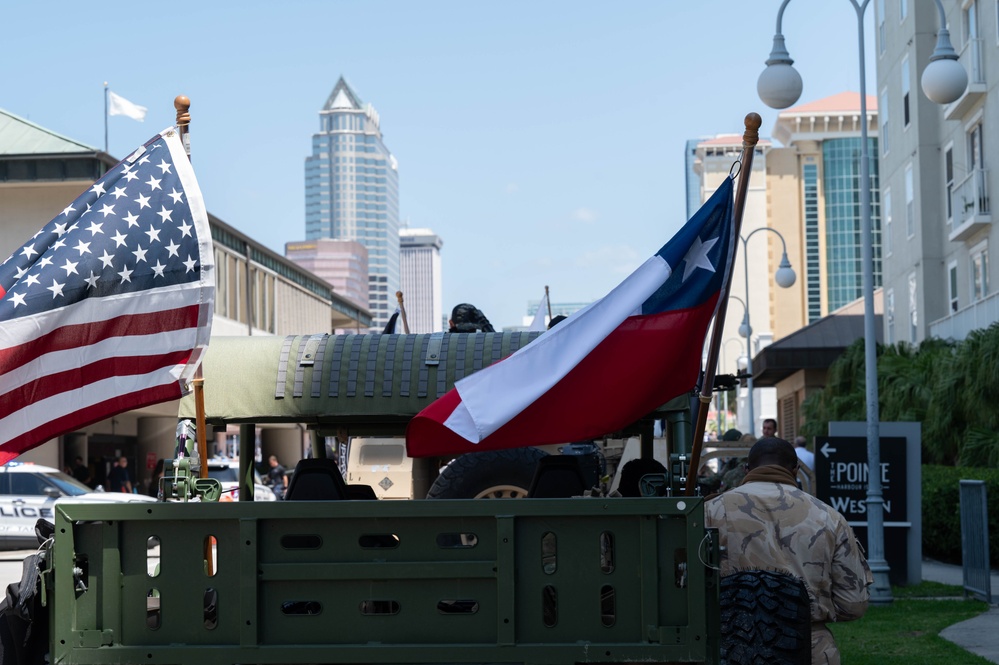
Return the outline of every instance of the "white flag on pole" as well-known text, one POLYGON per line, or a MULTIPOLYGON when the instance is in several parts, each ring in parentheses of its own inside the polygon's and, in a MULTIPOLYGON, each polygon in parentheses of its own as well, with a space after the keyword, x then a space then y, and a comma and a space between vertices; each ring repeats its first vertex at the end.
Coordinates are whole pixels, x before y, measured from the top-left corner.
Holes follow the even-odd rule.
POLYGON ((547 290, 540 302, 534 317, 528 329, 530 331, 544 331, 547 329, 546 318, 548 307, 548 295, 547 290))
POLYGON ((113 92, 109 91, 109 115, 123 115, 138 121, 143 121, 147 112, 147 108, 133 103, 113 92))

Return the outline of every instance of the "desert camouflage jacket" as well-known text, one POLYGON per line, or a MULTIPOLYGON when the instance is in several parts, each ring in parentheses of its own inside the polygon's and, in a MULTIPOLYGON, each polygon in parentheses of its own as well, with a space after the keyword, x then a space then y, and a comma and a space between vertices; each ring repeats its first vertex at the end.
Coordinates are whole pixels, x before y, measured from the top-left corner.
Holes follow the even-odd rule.
POLYGON ((707 501, 705 507, 707 526, 718 528, 721 546, 721 576, 738 570, 756 568, 787 571, 805 581, 811 601, 811 613, 813 622, 847 621, 862 617, 867 607, 872 574, 852 530, 842 515, 830 506, 792 485, 775 482, 748 482, 707 501))

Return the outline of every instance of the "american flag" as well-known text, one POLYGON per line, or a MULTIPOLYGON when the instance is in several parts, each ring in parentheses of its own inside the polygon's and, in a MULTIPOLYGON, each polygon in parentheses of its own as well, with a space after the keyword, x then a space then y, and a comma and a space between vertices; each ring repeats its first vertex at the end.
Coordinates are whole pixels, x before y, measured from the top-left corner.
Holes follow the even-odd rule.
POLYGON ((213 253, 207 215, 194 172, 175 129, 168 129, 135 151, 69 205, 0 266, 0 464, 48 440, 122 412, 181 397, 186 390, 208 343, 215 294, 213 253))

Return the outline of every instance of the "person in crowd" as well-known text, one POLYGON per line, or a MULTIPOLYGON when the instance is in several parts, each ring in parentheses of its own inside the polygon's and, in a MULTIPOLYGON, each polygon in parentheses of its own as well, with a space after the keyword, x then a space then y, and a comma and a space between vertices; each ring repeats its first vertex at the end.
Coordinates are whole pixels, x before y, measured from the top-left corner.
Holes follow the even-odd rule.
POLYGON ((795 452, 800 462, 809 468, 810 470, 814 470, 814 466, 815 458, 814 453, 807 449, 807 439, 803 436, 798 435, 794 440, 795 452))
POLYGON ((125 456, 121 456, 118 461, 110 470, 107 477, 108 487, 108 491, 129 493, 133 493, 133 479, 128 468, 128 461, 125 456))
POLYGON ((271 455, 268 460, 269 468, 267 472, 267 478, 268 484, 278 499, 283 499, 285 495, 288 485, 288 477, 285 469, 278 461, 276 455, 271 455))
POLYGON ((798 488, 795 482, 798 460, 793 446, 786 440, 766 436, 755 443, 748 454, 747 473, 740 486, 705 502, 705 525, 719 529, 721 576, 749 569, 780 570, 804 581, 811 603, 812 629, 812 663, 839 665, 840 658, 834 638, 826 626, 826 622, 855 620, 864 615, 868 605, 873 577, 856 537, 845 518, 835 509, 798 488))
POLYGON ((84 462, 82 456, 77 456, 75 459, 71 475, 80 482, 89 486, 89 483, 91 479, 91 474, 89 468, 84 462))
POLYGON ((762 437, 773 437, 777 436, 777 421, 772 418, 767 418, 763 420, 762 427, 762 437))
POLYGON ((489 321, 481 311, 473 305, 466 303, 462 303, 454 306, 449 323, 449 332, 453 333, 470 332, 496 332, 489 321))

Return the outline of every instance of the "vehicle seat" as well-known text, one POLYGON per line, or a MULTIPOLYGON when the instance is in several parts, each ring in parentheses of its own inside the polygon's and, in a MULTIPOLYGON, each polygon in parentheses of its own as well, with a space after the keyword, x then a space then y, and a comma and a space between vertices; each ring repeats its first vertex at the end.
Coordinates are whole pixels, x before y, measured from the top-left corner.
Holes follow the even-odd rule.
POLYGON ((308 501, 339 500, 348 498, 348 490, 336 462, 327 458, 307 458, 298 462, 293 475, 285 494, 285 500, 304 500, 308 501))
POLYGON ((539 459, 527 496, 531 498, 563 498, 582 495, 584 491, 592 487, 586 481, 580 463, 580 457, 576 455, 549 455, 539 459))
POLYGON ((377 495, 371 486, 366 484, 349 484, 347 487, 347 497, 352 500, 377 500, 377 495))

